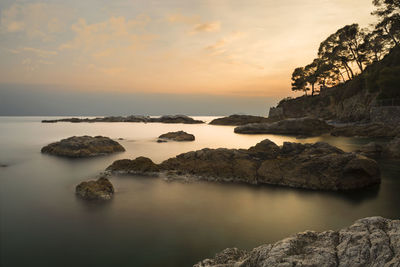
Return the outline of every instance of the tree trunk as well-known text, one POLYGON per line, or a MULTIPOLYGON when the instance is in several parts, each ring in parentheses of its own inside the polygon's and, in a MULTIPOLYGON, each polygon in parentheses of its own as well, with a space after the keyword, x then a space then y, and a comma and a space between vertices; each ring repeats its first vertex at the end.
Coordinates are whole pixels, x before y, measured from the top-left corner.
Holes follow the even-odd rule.
POLYGON ((312 92, 311 94, 313 97, 314 93, 314 83, 311 84, 312 88, 312 92))

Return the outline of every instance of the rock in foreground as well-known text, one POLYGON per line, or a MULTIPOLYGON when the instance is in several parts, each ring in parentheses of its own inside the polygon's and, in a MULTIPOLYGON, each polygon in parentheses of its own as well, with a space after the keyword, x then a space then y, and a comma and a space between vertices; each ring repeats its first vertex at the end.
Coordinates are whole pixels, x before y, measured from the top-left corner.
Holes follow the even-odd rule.
POLYGON ((86 200, 110 200, 114 194, 114 190, 113 186, 110 181, 106 178, 101 177, 97 180, 87 181, 82 182, 78 185, 76 187, 76 194, 80 197, 86 200))
POLYGON ((95 156, 104 155, 116 152, 122 152, 126 150, 117 142, 107 137, 99 136, 94 137, 88 136, 74 136, 69 138, 63 139, 58 142, 52 143, 42 148, 41 151, 43 153, 60 156, 76 158, 85 157, 90 157, 95 156))
POLYGON ((311 118, 300 118, 298 119, 287 119, 279 121, 272 123, 259 123, 249 124, 241 126, 236 127, 234 130, 235 133, 248 134, 281 134, 286 135, 309 136, 317 136, 326 133, 330 132, 333 127, 329 125, 323 120, 311 118))
POLYGON ((236 126, 248 124, 253 123, 270 123, 275 121, 274 119, 259 116, 245 115, 238 115, 234 114, 236 115, 231 115, 227 117, 219 118, 213 120, 208 124, 215 125, 229 125, 236 126))
POLYGON ((359 220, 349 227, 336 231, 328 231, 322 232, 308 231, 300 233, 272 244, 268 244, 262 245, 250 251, 241 250, 236 248, 232 248, 226 249, 219 253, 212 259, 206 259, 194 265, 194 267, 250 267, 307 266, 352 266, 356 267, 377 266, 387 267, 400 265, 400 221, 387 219, 380 217, 372 217, 359 220))
POLYGON ((159 138, 161 139, 165 139, 177 141, 193 141, 195 140, 195 136, 193 134, 189 134, 183 131, 179 131, 175 132, 169 132, 165 134, 160 135, 159 138))
MULTIPOLYGON (((206 149, 184 153, 169 159, 156 166, 170 180, 196 181, 201 180, 223 182, 241 182, 253 184, 269 184, 311 189, 330 190, 347 190, 360 188, 380 183, 380 170, 376 161, 354 153, 346 153, 337 148, 325 143, 305 144, 285 142, 281 147, 267 139, 248 149, 206 149)), ((106 169, 112 172, 132 173, 136 172, 138 167, 128 168, 114 166, 118 161, 106 169)))

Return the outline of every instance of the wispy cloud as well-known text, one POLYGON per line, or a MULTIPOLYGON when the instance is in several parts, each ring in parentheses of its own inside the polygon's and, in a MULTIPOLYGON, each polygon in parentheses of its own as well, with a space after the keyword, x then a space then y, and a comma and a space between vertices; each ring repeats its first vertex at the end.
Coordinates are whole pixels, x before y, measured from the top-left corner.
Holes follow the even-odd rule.
POLYGON ((94 55, 107 54, 122 47, 134 49, 148 41, 154 39, 154 36, 149 34, 135 32, 135 29, 144 27, 150 22, 150 18, 145 15, 141 15, 136 18, 129 20, 122 16, 116 17, 110 17, 108 20, 96 23, 89 24, 85 19, 79 19, 79 21, 71 26, 72 31, 75 33, 74 39, 60 45, 58 50, 79 49, 87 51, 92 51, 94 55))
POLYGON ((206 23, 202 23, 194 25, 192 32, 193 33, 210 32, 215 32, 219 31, 221 27, 221 23, 218 21, 214 22, 206 23))
POLYGON ((30 38, 38 38, 44 41, 48 41, 53 39, 53 35, 62 31, 66 28, 65 20, 68 15, 62 7, 53 4, 39 3, 32 3, 28 4, 13 4, 8 8, 1 10, 1 24, 0 28, 2 33, 14 33, 23 32, 30 38))
POLYGON ((202 21, 201 17, 196 15, 184 15, 180 13, 174 13, 176 14, 171 14, 167 16, 166 17, 167 21, 171 23, 179 23, 184 24, 190 27, 190 30, 187 32, 192 35, 192 34, 210 32, 217 32, 221 29, 221 25, 220 21, 218 21, 206 22, 202 21))

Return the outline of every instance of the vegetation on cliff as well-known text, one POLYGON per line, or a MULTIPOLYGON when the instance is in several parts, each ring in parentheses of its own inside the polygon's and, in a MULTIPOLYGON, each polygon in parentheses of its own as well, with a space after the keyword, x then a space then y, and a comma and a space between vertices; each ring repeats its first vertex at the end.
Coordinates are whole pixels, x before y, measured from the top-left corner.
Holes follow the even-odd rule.
POLYGON ((356 23, 342 27, 332 34, 321 43, 318 52, 318 56, 309 64, 303 67, 298 67, 293 71, 292 78, 292 90, 297 91, 304 91, 305 94, 311 90, 311 95, 327 87, 342 86, 348 82, 355 80, 351 87, 358 85, 357 87, 362 89, 366 88, 373 93, 379 91, 379 99, 400 97, 399 89, 400 79, 400 57, 399 52, 400 30, 400 1, 396 0, 374 0, 373 3, 377 8, 372 14, 378 17, 378 22, 370 29, 362 29, 356 23), (384 57, 390 53, 392 57, 384 57))

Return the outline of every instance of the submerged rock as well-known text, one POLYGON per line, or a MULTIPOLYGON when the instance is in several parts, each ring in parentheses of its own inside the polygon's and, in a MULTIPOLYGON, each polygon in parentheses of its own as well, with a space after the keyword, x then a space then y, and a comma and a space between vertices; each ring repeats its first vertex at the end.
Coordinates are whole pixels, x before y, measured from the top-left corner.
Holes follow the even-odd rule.
POLYGON ((253 123, 270 123, 276 121, 276 119, 273 119, 259 116, 245 115, 238 115, 234 114, 236 115, 231 115, 227 117, 219 118, 213 120, 208 124, 215 125, 229 125, 236 126, 248 124, 253 123))
POLYGON ((334 127, 329 125, 323 120, 311 118, 301 118, 297 119, 287 119, 279 121, 272 123, 254 123, 236 127, 234 130, 235 133, 248 134, 281 134, 286 135, 309 136, 317 136, 328 132, 334 127))
POLYGON ((76 194, 80 197, 86 200, 110 200, 114 194, 114 190, 113 186, 110 181, 106 178, 102 177, 95 181, 96 180, 86 181, 82 182, 76 186, 76 194))
POLYGON ((171 123, 177 123, 192 124, 205 123, 202 121, 194 119, 185 115, 167 115, 156 118, 153 118, 149 116, 137 115, 131 115, 126 117, 122 116, 111 116, 107 117, 87 118, 68 118, 52 120, 42 120, 42 123, 70 122, 74 123, 87 122, 143 122, 148 123, 152 122, 171 123))
POLYGON ((389 137, 394 137, 400 134, 400 126, 397 126, 388 124, 370 123, 371 124, 354 125, 350 125, 338 127, 333 128, 331 132, 332 137, 333 136, 358 137, 382 138, 389 137))
MULTIPOLYGON (((346 153, 341 150, 326 143, 319 142, 314 144, 286 143, 280 147, 267 139, 248 149, 228 149, 224 148, 214 149, 205 148, 201 150, 184 153, 169 159, 156 166, 169 180, 197 181, 201 180, 223 182, 241 182, 253 184, 269 184, 311 189, 330 190, 347 190, 360 188, 380 183, 380 170, 376 161, 354 153, 346 153)), ((115 172, 135 173, 136 168, 118 167, 117 162, 106 169, 115 172)))
POLYGON ((145 157, 137 157, 137 158, 133 160, 127 159, 118 160, 112 163, 106 170, 107 172, 125 174, 148 174, 152 175, 157 174, 160 170, 157 164, 153 163, 154 162, 150 159, 145 157))
POLYGON ((165 134, 160 135, 158 138, 162 140, 165 139, 177 141, 193 141, 195 140, 195 136, 193 134, 189 134, 183 131, 179 131, 175 132, 169 132, 165 134))
POLYGON ((239 266, 246 267, 261 266, 265 267, 292 266, 356 266, 360 267, 369 266, 383 266, 387 267, 400 265, 400 220, 392 220, 379 217, 369 217, 357 221, 352 225, 337 231, 331 231, 320 232, 310 231, 302 232, 272 244, 265 244, 248 251, 232 248, 226 249, 219 253, 212 259, 206 259, 194 265, 194 267, 232 267, 239 266))
POLYGON ((126 150, 117 142, 107 137, 99 136, 94 137, 88 136, 74 136, 69 138, 63 139, 61 141, 52 143, 42 148, 41 151, 43 153, 60 156, 77 158, 82 157, 90 157, 95 156, 104 155, 116 152, 122 152, 126 150))

